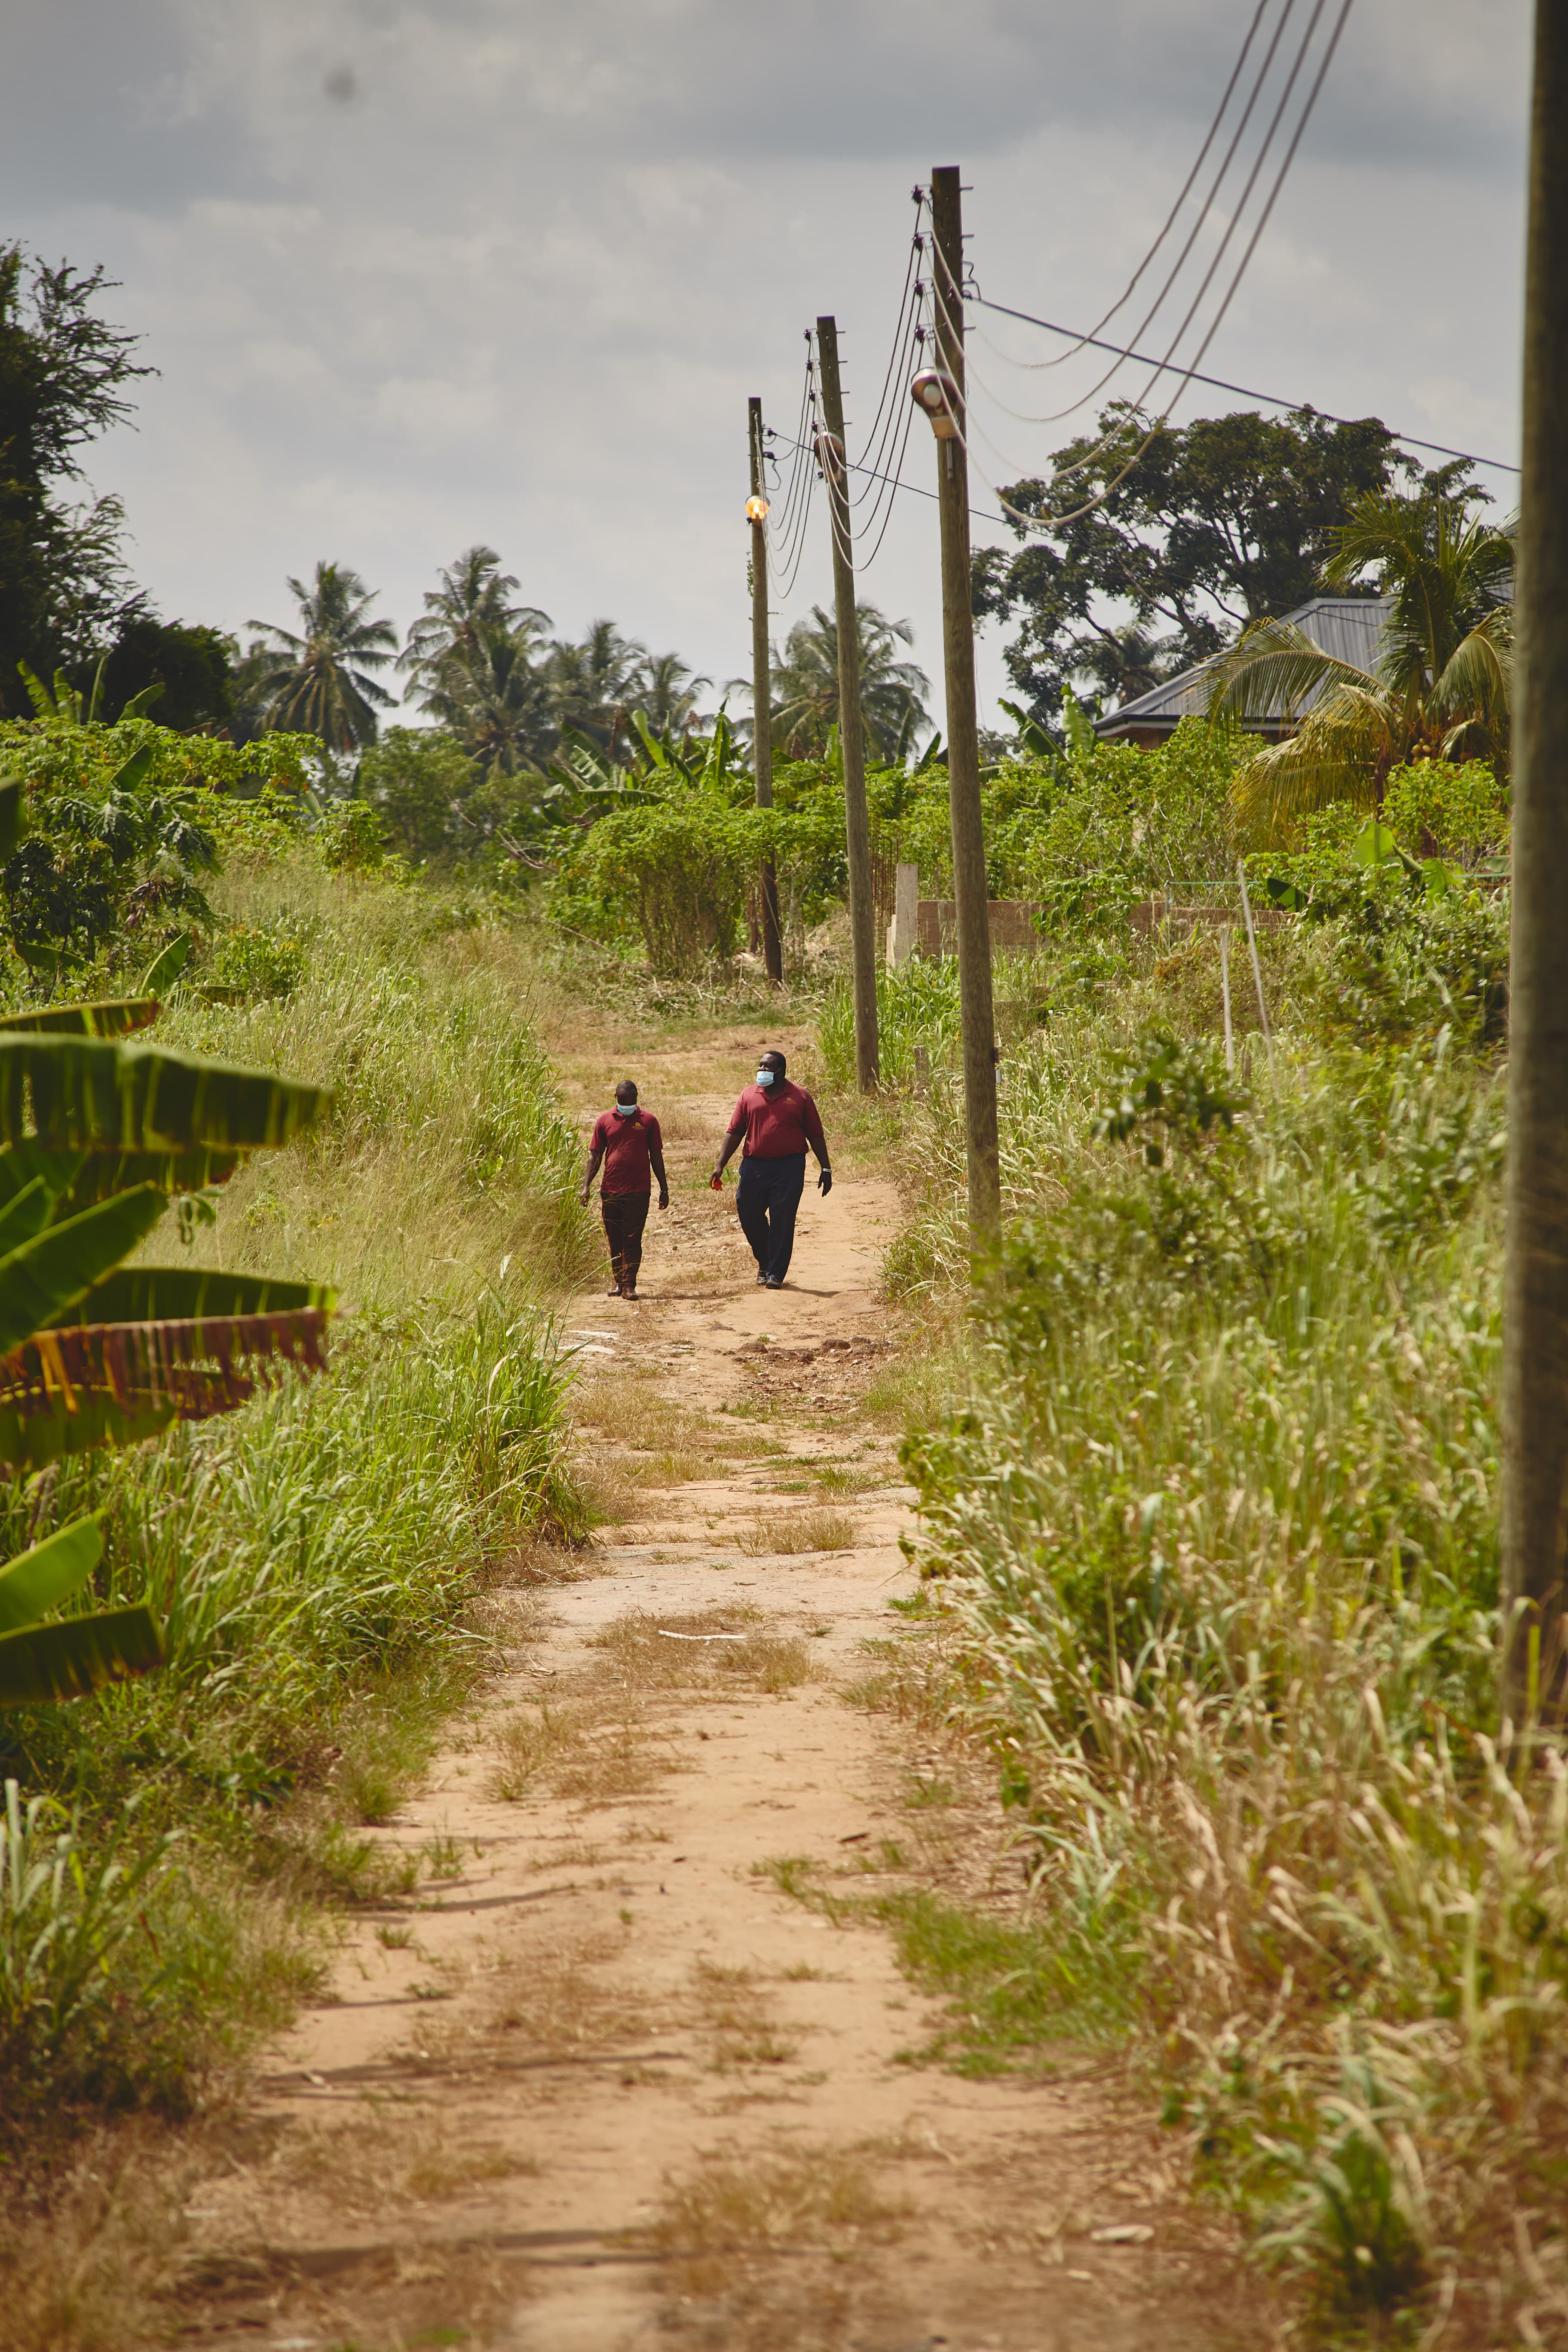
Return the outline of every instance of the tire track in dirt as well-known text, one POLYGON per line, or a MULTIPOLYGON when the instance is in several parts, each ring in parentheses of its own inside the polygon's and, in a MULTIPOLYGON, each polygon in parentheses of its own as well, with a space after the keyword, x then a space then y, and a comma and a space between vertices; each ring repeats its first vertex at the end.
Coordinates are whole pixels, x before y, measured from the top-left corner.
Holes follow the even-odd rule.
POLYGON ((647 1101, 664 1118, 674 1206, 650 1222, 641 1302, 576 1301, 584 1471, 622 1515, 574 1580, 531 1556, 494 1601, 510 1663, 453 1730, 422 1791, 379 1836, 392 1859, 424 1854, 418 1887, 352 1923, 327 1999, 277 2045, 235 2153, 191 2197, 186 2342, 214 2348, 493 2343, 529 2352, 957 2347, 981 2352, 1256 2345, 1272 2333, 1226 2232, 1185 2199, 1175 2164, 1108 2068, 1065 2051, 1053 2069, 977 2080, 908 2061, 942 2012, 900 1975, 890 1937, 853 1899, 887 1884, 974 1889, 1010 1872, 994 1809, 929 1732, 845 1703, 910 1574, 898 1544, 912 1522, 892 1439, 858 1402, 900 1336, 874 1286, 898 1209, 890 1186, 846 1170, 826 1202, 807 1188, 790 1287, 759 1292, 731 1207, 697 1185, 733 1097, 704 1081, 731 1037, 637 1058, 647 1101), (814 1906, 786 1893, 804 1857, 832 1900, 814 1906), (950 1766, 952 1805, 925 1801, 950 1766))

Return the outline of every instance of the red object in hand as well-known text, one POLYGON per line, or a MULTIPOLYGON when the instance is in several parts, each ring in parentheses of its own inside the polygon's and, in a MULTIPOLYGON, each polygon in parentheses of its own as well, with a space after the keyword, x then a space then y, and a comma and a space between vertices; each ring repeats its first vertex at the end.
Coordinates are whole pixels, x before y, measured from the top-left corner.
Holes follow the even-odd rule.
POLYGON ((722 1176, 721 1172, 716 1172, 710 1178, 710 1189, 716 1192, 722 1192, 722 1176))

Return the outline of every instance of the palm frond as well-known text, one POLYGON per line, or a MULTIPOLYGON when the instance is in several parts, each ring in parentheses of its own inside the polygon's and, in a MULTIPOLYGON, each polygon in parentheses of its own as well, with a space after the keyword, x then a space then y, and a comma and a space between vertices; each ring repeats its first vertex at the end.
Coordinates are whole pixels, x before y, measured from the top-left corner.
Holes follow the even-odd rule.
POLYGON ((1211 669, 1207 709, 1210 717, 1293 719, 1311 697, 1337 688, 1379 693, 1378 681, 1369 673, 1326 653, 1296 624, 1268 620, 1250 626, 1230 652, 1216 658, 1211 669))
POLYGON ((1337 800, 1370 806, 1377 779, 1404 748, 1402 714, 1371 681, 1364 686, 1342 683, 1305 718, 1296 734, 1258 751, 1237 771, 1232 786, 1233 803, 1243 823, 1282 822, 1337 800))

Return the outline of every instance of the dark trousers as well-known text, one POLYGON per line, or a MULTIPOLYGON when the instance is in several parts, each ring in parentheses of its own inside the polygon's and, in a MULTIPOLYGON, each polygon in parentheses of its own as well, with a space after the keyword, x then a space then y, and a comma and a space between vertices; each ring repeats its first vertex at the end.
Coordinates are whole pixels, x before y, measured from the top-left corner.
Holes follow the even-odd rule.
POLYGON ((736 1209, 740 1223, 762 1272, 767 1278, 783 1281, 792 1256, 796 1215, 805 1183, 805 1153, 775 1158, 742 1157, 736 1192, 736 1209))
POLYGON ((642 1238, 649 1211, 651 1192, 610 1195, 601 1192, 601 1215, 609 1249, 613 1278, 623 1290, 634 1289, 642 1257, 642 1238))

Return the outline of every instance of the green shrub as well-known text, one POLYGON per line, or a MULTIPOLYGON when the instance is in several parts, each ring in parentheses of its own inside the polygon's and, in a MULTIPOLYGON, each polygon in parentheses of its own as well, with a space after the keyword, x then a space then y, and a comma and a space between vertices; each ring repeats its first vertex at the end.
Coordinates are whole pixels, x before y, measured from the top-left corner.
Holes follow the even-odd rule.
POLYGON ((570 856, 550 894, 555 919, 595 938, 624 935, 630 919, 640 932, 651 971, 661 975, 688 978, 732 960, 744 896, 755 881, 766 836, 765 813, 733 807, 711 793, 687 790, 602 817, 570 856))
POLYGON ((8 2102, 26 2103, 43 2083, 51 2092, 108 2089, 128 2063, 126 2026, 145 2029, 148 2020, 141 2003, 134 2020, 127 2020, 126 1978, 151 1975, 152 1967, 128 1971, 123 1965, 126 1947, 135 1941, 151 1961, 146 1911, 167 1868, 168 1841, 148 1842, 122 1860, 114 1836, 90 1858, 84 1851, 79 1824, 49 1798, 35 1795, 24 1804, 16 1780, 5 1780, 0 1832, 0 2088, 8 2102))
POLYGON ((322 812, 314 829, 313 843, 323 866, 331 872, 366 872, 383 867, 387 856, 387 845, 383 820, 375 808, 364 800, 331 802, 322 812))
POLYGON ((307 969, 310 952, 304 941, 278 928, 241 925, 226 932, 218 941, 203 975, 206 981, 245 1003, 288 998, 293 994, 307 969))
POLYGON ((1508 793, 1488 762, 1480 760, 1459 763, 1425 760, 1392 770, 1385 782, 1383 815, 1404 847, 1415 856, 1472 860, 1505 847, 1509 835, 1508 793))

